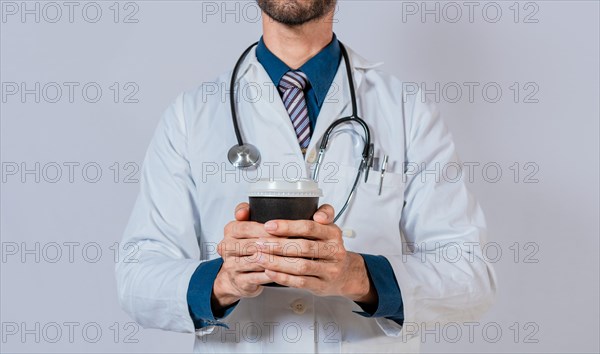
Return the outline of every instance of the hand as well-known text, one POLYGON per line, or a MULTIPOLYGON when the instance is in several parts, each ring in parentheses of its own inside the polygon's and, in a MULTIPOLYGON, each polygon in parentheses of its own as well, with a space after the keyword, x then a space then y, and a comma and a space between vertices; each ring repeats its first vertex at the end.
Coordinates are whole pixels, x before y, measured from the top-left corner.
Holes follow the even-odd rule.
POLYGON ((257 263, 258 251, 255 241, 262 237, 269 237, 262 224, 248 221, 249 217, 249 204, 241 203, 235 208, 235 220, 227 224, 224 229, 224 237, 216 249, 223 259, 223 264, 214 282, 211 303, 214 311, 218 313, 226 307, 245 297, 254 297, 259 295, 263 289, 262 285, 273 281, 264 273, 264 268, 257 263))
POLYGON ((347 251, 344 246, 341 231, 337 225, 333 224, 334 210, 330 205, 322 205, 314 215, 313 220, 273 220, 264 224, 264 230, 270 235, 266 237, 262 236, 256 241, 260 250, 258 264, 263 267, 268 278, 279 284, 291 287, 306 289, 319 296, 344 296, 354 301, 369 305, 377 302, 377 294, 369 279, 364 260, 359 254, 347 251))

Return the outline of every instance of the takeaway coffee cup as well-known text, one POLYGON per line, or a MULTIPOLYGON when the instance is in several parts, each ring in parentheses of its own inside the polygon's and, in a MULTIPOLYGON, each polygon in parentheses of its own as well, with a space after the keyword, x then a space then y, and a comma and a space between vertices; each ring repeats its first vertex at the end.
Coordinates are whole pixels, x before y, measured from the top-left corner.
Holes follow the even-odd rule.
MULTIPOLYGON (((275 219, 298 220, 311 220, 318 207, 319 196, 323 195, 316 182, 306 179, 296 180, 296 181, 262 179, 252 184, 249 192, 250 220, 262 223, 275 219)), ((276 283, 269 283, 264 286, 282 287, 284 286, 276 283)))
POLYGON ((249 192, 250 220, 262 223, 275 219, 298 220, 312 220, 313 214, 317 211, 319 198, 322 194, 317 183, 309 179, 290 180, 280 179, 261 179, 251 185, 249 192))

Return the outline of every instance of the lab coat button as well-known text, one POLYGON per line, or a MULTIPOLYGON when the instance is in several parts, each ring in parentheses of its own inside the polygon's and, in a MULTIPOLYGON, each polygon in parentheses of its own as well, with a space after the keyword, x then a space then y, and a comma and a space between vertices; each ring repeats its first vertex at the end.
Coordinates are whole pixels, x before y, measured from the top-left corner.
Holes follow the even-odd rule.
POLYGON ((292 303, 291 307, 294 313, 298 314, 298 315, 302 314, 306 311, 306 307, 304 303, 300 300, 298 300, 293 303, 292 303))
POLYGON ((314 149, 313 149, 308 153, 307 158, 307 162, 310 163, 314 163, 316 159, 316 153, 314 149))
POLYGON ((353 229, 345 228, 343 229, 342 230, 342 236, 348 238, 354 238, 356 236, 354 231, 353 229))

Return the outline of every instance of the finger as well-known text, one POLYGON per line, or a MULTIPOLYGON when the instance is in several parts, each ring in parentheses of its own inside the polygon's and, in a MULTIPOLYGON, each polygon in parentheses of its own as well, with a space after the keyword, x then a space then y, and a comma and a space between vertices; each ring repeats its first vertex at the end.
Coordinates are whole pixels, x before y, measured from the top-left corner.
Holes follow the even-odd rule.
POLYGON ((238 239, 258 238, 263 237, 268 237, 269 235, 264 228, 263 224, 255 222, 247 221, 232 221, 225 226, 224 232, 224 236, 233 238, 238 239))
POLYGON ((269 277, 271 281, 279 284, 293 288, 299 288, 312 290, 313 289, 318 289, 318 287, 320 280, 317 278, 309 276, 304 276, 292 275, 284 273, 274 271, 270 270, 265 270, 265 275, 269 277))
POLYGON ((301 258, 285 257, 261 253, 256 262, 265 269, 293 275, 306 276, 314 276, 318 277, 322 274, 323 265, 316 261, 301 258))
POLYGON ((292 239, 280 238, 271 238, 267 239, 259 239, 256 243, 257 248, 260 252, 268 254, 289 257, 304 258, 326 260, 335 259, 336 254, 342 247, 338 242, 328 241, 317 241, 299 238, 292 239))
POLYGON ((217 247, 217 251, 223 258, 232 257, 250 256, 256 254, 261 248, 256 243, 254 239, 238 239, 228 238, 220 242, 217 247))
POLYGON ((241 291, 241 297, 254 297, 260 295, 264 289, 262 285, 267 284, 273 281, 262 271, 261 272, 257 272, 241 273, 236 276, 234 281, 235 287, 241 291))
POLYGON ((258 255, 253 256, 237 257, 231 257, 226 260, 228 269, 235 271, 236 273, 259 272, 264 271, 264 267, 258 262, 258 255))
POLYGON ((262 285, 267 284, 272 282, 271 278, 270 278, 265 274, 264 269, 260 271, 254 272, 240 273, 237 279, 239 284, 239 282, 241 282, 256 285, 262 285))
POLYGON ((334 208, 331 205, 327 204, 323 204, 315 213, 313 216, 313 220, 321 224, 325 225, 330 224, 334 222, 335 214, 334 208))
POLYGON ((270 234, 275 236, 298 237, 321 240, 330 240, 341 236, 341 232, 337 226, 333 225, 323 225, 314 221, 308 220, 271 220, 264 224, 264 229, 270 234))
POLYGON ((234 214, 237 221, 245 221, 249 220, 250 211, 248 203, 242 202, 244 203, 241 203, 236 206, 234 214))

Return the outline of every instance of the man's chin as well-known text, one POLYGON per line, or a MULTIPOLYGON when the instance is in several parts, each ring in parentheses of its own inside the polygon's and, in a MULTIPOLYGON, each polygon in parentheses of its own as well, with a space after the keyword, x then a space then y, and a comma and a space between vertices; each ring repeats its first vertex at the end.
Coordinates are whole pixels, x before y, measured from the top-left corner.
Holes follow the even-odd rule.
POLYGON ((336 0, 256 0, 262 11, 272 20, 288 26, 299 26, 312 21, 320 19, 324 17, 335 8, 336 0))

